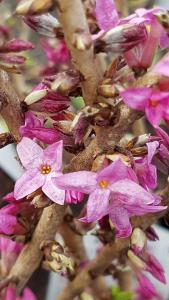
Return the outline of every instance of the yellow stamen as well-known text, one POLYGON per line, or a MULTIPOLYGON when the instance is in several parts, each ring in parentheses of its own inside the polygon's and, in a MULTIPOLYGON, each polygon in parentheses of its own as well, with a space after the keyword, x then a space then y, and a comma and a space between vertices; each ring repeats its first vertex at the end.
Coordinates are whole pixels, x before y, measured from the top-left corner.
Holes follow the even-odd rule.
POLYGON ((105 180, 101 180, 99 183, 99 186, 102 188, 106 188, 109 184, 109 182, 105 180))
POLYGON ((41 168, 41 173, 45 175, 49 174, 51 171, 51 166, 49 165, 42 165, 41 168))

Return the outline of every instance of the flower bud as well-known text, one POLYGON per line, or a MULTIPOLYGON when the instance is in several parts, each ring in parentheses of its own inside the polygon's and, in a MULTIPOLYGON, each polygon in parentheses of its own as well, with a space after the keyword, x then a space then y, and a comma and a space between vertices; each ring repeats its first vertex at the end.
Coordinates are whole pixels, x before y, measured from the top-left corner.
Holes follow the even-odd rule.
POLYGON ((127 255, 132 264, 136 267, 142 270, 145 270, 146 266, 144 262, 136 255, 134 253, 132 250, 128 250, 127 255))
POLYGON ((28 105, 30 105, 38 101, 47 95, 48 90, 46 89, 41 89, 39 90, 35 90, 30 93, 25 99, 24 102, 28 105))
POLYGON ((53 4, 53 0, 21 0, 17 7, 16 8, 16 14, 21 15, 26 15, 30 14, 31 15, 38 14, 46 12, 48 12, 48 10, 52 8, 53 4))
POLYGON ((80 81, 79 73, 72 71, 68 70, 70 71, 61 72, 63 73, 58 73, 55 78, 56 78, 52 84, 51 85, 51 89, 58 92, 62 95, 67 95, 72 91, 77 88, 78 85, 80 81))
POLYGON ((145 246, 147 241, 147 239, 145 233, 139 228, 135 228, 131 236, 131 244, 133 251, 137 254, 141 252, 145 246))
POLYGON ((51 14, 47 13, 42 15, 36 16, 30 16, 24 17, 24 22, 30 27, 41 35, 50 37, 52 38, 57 36, 57 32, 61 31, 60 23, 59 23, 57 19, 52 16, 51 14))

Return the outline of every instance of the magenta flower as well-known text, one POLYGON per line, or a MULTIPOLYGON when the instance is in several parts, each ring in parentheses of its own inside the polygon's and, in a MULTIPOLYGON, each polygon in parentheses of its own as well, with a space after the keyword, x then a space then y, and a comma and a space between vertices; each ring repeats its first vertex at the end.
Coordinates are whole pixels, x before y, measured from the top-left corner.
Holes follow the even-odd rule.
POLYGON ((2 300, 37 300, 36 296, 34 294, 29 288, 25 288, 23 292, 22 296, 17 296, 14 288, 10 287, 8 287, 5 293, 5 295, 2 300))
POLYGON ((35 48, 31 42, 26 41, 19 39, 14 39, 12 40, 11 40, 7 42, 3 45, 0 48, 0 52, 8 53, 9 52, 19 52, 29 50, 31 50, 35 48))
POLYGON ((14 192, 14 196, 17 200, 22 198, 37 190, 38 188, 42 188, 42 191, 53 201, 57 203, 62 205, 64 204, 65 192, 57 187, 57 186, 53 184, 52 177, 55 177, 61 175, 62 160, 63 142, 61 141, 53 144, 49 146, 45 149, 43 149, 37 144, 29 138, 24 137, 21 141, 17 146, 17 151, 22 164, 26 170, 24 174, 17 181, 15 185, 14 192))
POLYGON ((169 174, 169 138, 168 134, 161 128, 159 126, 156 130, 157 135, 158 137, 156 138, 160 138, 159 143, 160 143, 159 150, 154 159, 154 162, 158 169, 163 173, 167 175, 169 174))
POLYGON ((166 31, 160 23, 159 23, 155 14, 160 13, 158 12, 164 11, 160 8, 156 8, 149 10, 147 10, 143 8, 136 10, 135 14, 132 15, 120 21, 123 24, 129 23, 134 24, 144 24, 149 26, 149 31, 147 31, 147 37, 145 41, 144 41, 134 48, 125 53, 125 58, 130 67, 137 69, 140 68, 146 69, 150 66, 151 66, 155 53, 158 47, 159 44, 162 49, 168 47, 169 43, 169 38, 166 31))
POLYGON ((169 55, 164 56, 153 68, 152 71, 156 73, 164 76, 169 77, 169 55))
POLYGON ((149 121, 153 126, 157 127, 159 124, 161 119, 164 118, 169 120, 169 113, 167 117, 166 114, 166 108, 169 104, 169 92, 161 92, 157 90, 155 90, 151 88, 130 88, 120 93, 123 98, 123 101, 130 107, 134 109, 139 110, 145 111, 145 113, 149 121))
POLYGON ((148 192, 138 185, 136 176, 133 170, 129 167, 128 167, 119 159, 104 169, 97 173, 86 171, 82 171, 66 174, 53 179, 54 183, 61 188, 65 189, 78 191, 84 193, 89 194, 89 198, 87 204, 87 212, 85 217, 81 219, 81 221, 88 222, 99 220, 104 216, 109 214, 111 220, 116 229, 118 237, 125 237, 131 235, 132 228, 129 219, 130 216, 135 215, 141 215, 150 212, 158 211, 164 209, 164 207, 154 206, 156 200, 153 195, 148 192))
POLYGON ((118 25, 119 21, 119 17, 115 6, 114 0, 96 0, 96 8, 95 10, 97 22, 101 30, 106 31, 118 25))
POLYGON ((9 204, 0 209, 0 233, 8 235, 17 234, 21 235, 25 234, 26 230, 22 225, 23 224, 20 224, 18 219, 17 216, 20 212, 21 208, 20 205, 16 206, 18 205, 9 204))
POLYGON ((72 146, 74 145, 74 141, 72 137, 62 133, 57 130, 58 129, 52 128, 45 128, 44 125, 44 118, 38 118, 31 112, 26 112, 25 115, 25 123, 24 125, 20 127, 19 131, 22 137, 27 137, 32 139, 36 139, 46 144, 52 144, 61 140, 63 140, 64 145, 67 146, 72 146))
POLYGON ((47 144, 52 144, 59 141, 61 138, 61 136, 59 132, 52 128, 45 128, 44 125, 44 119, 42 118, 37 118, 32 112, 28 112, 26 113, 25 114, 25 123, 24 125, 20 127, 19 131, 22 137, 27 137, 33 139, 35 138, 47 144))
POLYGON ((72 204, 76 204, 83 201, 84 197, 84 194, 80 192, 76 191, 66 190, 65 193, 65 203, 72 204))
POLYGON ((137 300, 144 300, 142 299, 149 300, 154 300, 152 299, 162 300, 162 299, 158 293, 154 286, 151 282, 146 276, 141 273, 139 273, 138 275, 137 273, 138 282, 139 280, 139 285, 137 289, 136 288, 137 297, 138 295, 137 300))
POLYGON ((9 274, 8 273, 14 264, 17 258, 23 247, 23 245, 22 243, 18 243, 7 238, 1 237, 0 240, 0 244, 1 262, 1 274, 2 272, 3 276, 7 274, 9 274))
POLYGON ((135 160, 135 171, 137 175, 140 185, 142 185, 145 189, 149 189, 148 188, 152 189, 156 188, 157 184, 157 172, 156 167, 152 164, 152 160, 155 154, 157 149, 159 146, 159 142, 155 141, 153 142, 151 142, 147 143, 147 147, 148 153, 144 158, 138 159, 135 160))

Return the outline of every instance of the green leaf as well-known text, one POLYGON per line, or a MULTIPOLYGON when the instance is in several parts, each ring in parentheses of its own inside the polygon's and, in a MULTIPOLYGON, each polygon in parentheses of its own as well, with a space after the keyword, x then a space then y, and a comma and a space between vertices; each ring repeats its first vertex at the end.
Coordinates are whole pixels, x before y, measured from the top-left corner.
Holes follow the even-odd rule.
POLYGON ((85 103, 83 97, 79 97, 81 96, 77 97, 72 97, 71 100, 73 107, 77 110, 79 110, 85 107, 85 103))
POLYGON ((119 291, 121 290, 117 287, 113 287, 112 290, 112 300, 132 300, 133 294, 131 291, 125 291, 127 292, 119 291))

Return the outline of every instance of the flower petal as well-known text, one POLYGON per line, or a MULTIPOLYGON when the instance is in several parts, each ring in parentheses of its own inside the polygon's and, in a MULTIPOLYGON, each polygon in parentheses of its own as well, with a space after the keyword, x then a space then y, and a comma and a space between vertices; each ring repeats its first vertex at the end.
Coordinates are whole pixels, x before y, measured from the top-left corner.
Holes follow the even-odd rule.
POLYGON ((40 174, 39 170, 37 169, 29 169, 31 170, 27 170, 17 181, 14 188, 14 196, 16 199, 17 200, 23 198, 31 193, 35 191, 43 185, 45 181, 45 175, 40 174))
POLYGON ((110 191, 107 189, 101 189, 97 188, 94 192, 93 191, 89 197, 87 204, 87 212, 85 217, 80 219, 80 221, 87 222, 92 222, 98 220, 99 220, 104 216, 108 214, 109 210, 109 201, 110 191))
POLYGON ((39 165, 40 163, 40 159, 43 153, 43 151, 41 147, 32 140, 26 137, 23 137, 21 141, 17 146, 17 150, 18 154, 23 166, 27 169, 28 168, 31 166, 31 168, 39 165))
POLYGON ((115 5, 114 0, 96 0, 96 8, 95 13, 96 11, 96 16, 97 22, 101 30, 105 30, 106 31, 114 27, 118 24, 119 20, 119 18, 115 5))
POLYGON ((97 183, 96 178, 97 174, 93 172, 87 171, 78 171, 80 172, 75 172, 63 175, 52 179, 54 183, 57 186, 63 189, 72 190, 78 191, 84 193, 89 194, 93 191, 95 190, 97 183))
POLYGON ((46 180, 45 184, 43 185, 42 190, 52 201, 58 204, 62 205, 64 204, 65 196, 65 191, 59 188, 54 184, 52 180, 46 180))
POLYGON ((115 227, 117 232, 116 236, 119 238, 125 238, 131 235, 132 229, 132 227, 129 220, 129 216, 127 211, 125 208, 118 206, 114 206, 111 211, 109 215, 111 221, 115 227))
POLYGON ((152 93, 150 88, 131 88, 126 90, 122 92, 121 93, 122 98, 123 96, 123 101, 130 107, 134 109, 143 110, 145 109, 146 104, 148 101, 152 93))
POLYGON ((132 205, 141 204, 152 204, 155 200, 152 194, 147 191, 140 186, 136 183, 130 180, 126 179, 122 180, 121 180, 112 184, 110 188, 112 192, 112 196, 115 198, 119 199, 122 203, 127 204, 134 204, 132 205))
POLYGON ((59 171, 60 170, 62 166, 62 162, 63 146, 63 142, 62 140, 60 141, 55 143, 49 146, 44 150, 43 155, 43 161, 45 161, 45 162, 53 165, 54 163, 55 167, 55 171, 59 171))
POLYGON ((120 180, 125 179, 127 178, 137 182, 137 178, 135 172, 129 167, 124 164, 121 159, 117 159, 107 167, 102 170, 98 173, 97 180, 99 181, 104 179, 105 180, 112 183, 117 181, 120 180))

